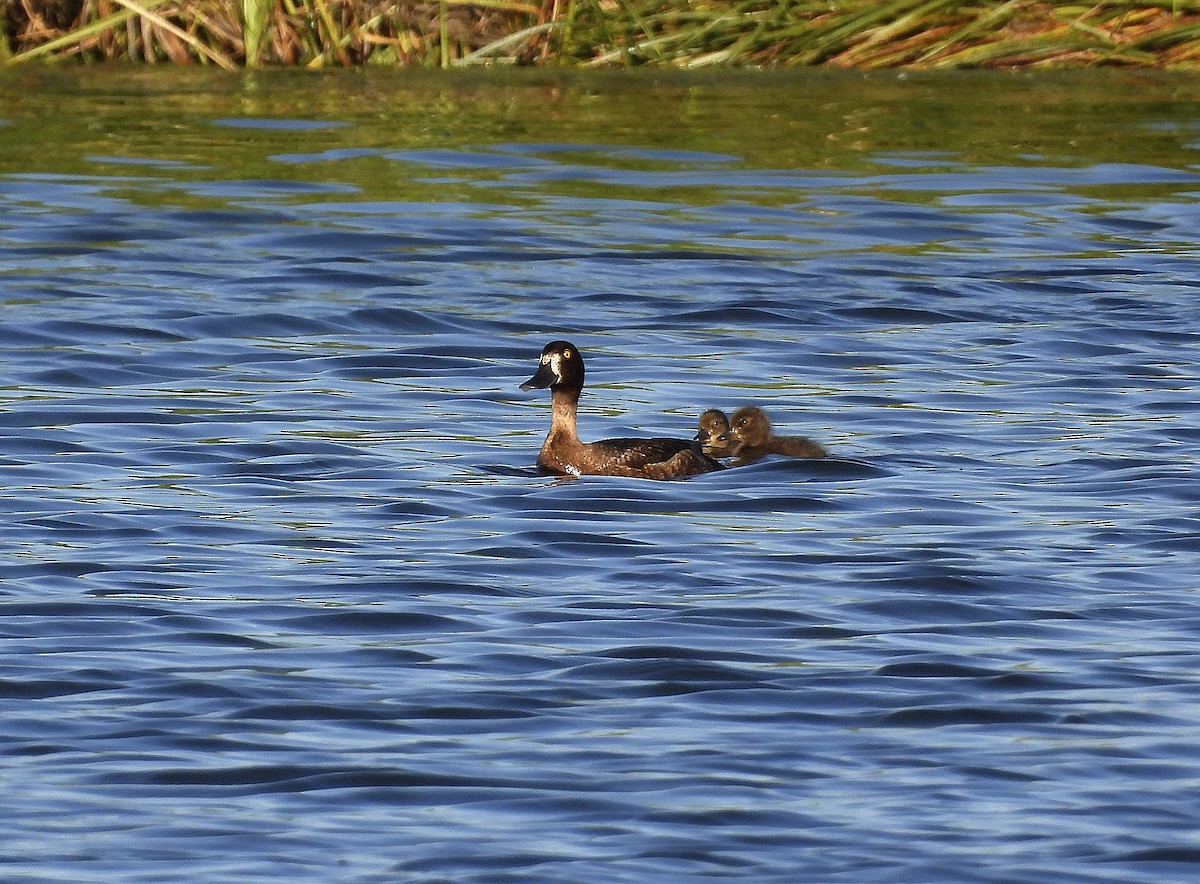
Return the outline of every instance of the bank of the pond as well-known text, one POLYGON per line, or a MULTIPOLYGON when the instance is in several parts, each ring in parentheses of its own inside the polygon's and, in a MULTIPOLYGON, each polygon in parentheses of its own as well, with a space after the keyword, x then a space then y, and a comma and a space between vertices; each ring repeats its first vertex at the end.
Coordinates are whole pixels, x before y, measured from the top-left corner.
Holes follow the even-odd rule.
POLYGON ((556 64, 592 66, 650 64, 692 67, 713 65, 854 67, 861 68, 1068 67, 1108 65, 1200 69, 1200 1, 1074 3, 985 0, 969 4, 939 0, 842 0, 753 0, 733 3, 690 0, 500 0, 423 2, 259 0, 0 0, 0 60, 9 63, 38 59, 117 60, 213 64, 228 68, 263 65, 350 66, 361 64, 451 66, 485 63, 556 64))

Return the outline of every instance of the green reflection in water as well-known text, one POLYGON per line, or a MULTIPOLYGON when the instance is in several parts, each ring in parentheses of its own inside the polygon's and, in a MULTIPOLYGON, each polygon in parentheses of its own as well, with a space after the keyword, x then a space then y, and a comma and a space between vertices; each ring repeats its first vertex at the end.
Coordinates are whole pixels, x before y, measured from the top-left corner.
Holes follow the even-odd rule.
MULTIPOLYGON (((21 67, 0 72, 0 174, 68 174, 167 178, 174 181, 284 181, 341 184, 327 192, 304 192, 295 199, 500 202, 520 206, 525 198, 519 186, 507 186, 520 166, 463 166, 404 162, 377 151, 483 150, 499 145, 601 145, 698 152, 697 158, 598 151, 532 154, 606 169, 647 172, 688 169, 787 170, 830 176, 840 172, 896 174, 910 163, 924 171, 961 164, 1023 168, 1129 163, 1189 170, 1200 158, 1200 76, 1111 70, 1040 73, 970 72, 909 74, 824 71, 682 73, 644 70, 582 73, 537 70, 261 72, 238 74, 176 68, 85 67, 60 68, 21 67), (296 120, 339 125, 296 125, 296 120)), ((715 201, 709 182, 644 181, 620 194, 611 182, 567 179, 538 183, 538 191, 576 197, 620 197, 697 204, 728 200, 727 187, 715 201)), ((221 197, 133 186, 121 195, 137 201, 195 206, 222 203, 221 197)), ((1169 194, 1181 184, 1166 181, 1126 186, 1110 198, 1169 194)), ((796 192, 749 187, 760 204, 795 203, 796 192)), ((919 188, 907 194, 891 184, 890 199, 925 201, 919 188)))

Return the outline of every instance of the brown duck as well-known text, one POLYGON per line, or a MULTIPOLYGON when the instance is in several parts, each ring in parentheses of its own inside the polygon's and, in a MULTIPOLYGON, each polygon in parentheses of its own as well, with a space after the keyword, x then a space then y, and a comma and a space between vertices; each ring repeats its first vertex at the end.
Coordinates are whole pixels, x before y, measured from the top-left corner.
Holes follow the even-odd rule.
POLYGON ((537 459, 538 466, 545 471, 562 475, 601 475, 664 479, 677 478, 723 469, 719 462, 705 455, 692 440, 666 438, 618 438, 585 443, 577 435, 577 408, 585 377, 583 360, 577 348, 567 341, 555 341, 546 345, 541 354, 538 369, 520 389, 549 388, 551 392, 551 426, 537 459))

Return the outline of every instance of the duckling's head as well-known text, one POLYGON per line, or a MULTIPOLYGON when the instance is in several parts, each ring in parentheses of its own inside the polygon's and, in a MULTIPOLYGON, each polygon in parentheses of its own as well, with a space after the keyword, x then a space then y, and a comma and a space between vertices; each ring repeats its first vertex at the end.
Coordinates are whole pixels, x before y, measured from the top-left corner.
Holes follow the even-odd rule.
POLYGON ((698 431, 695 437, 697 441, 714 441, 723 434, 728 432, 730 427, 728 419, 723 411, 716 409, 708 409, 700 415, 698 423, 698 431))
POLYGON ((719 457, 728 456, 733 453, 734 444, 729 434, 730 426, 729 421, 725 413, 717 409, 709 409, 700 416, 698 423, 698 431, 694 438, 700 443, 704 453, 712 457, 719 457))
POLYGON ((549 387, 552 392, 560 388, 582 390, 584 378, 584 367, 582 358, 577 348, 571 343, 559 340, 551 342, 544 347, 541 354, 538 369, 528 381, 520 385, 520 389, 525 390, 549 387))
POLYGON ((765 445, 771 436, 771 424, 766 414, 761 408, 750 406, 736 410, 730 419, 730 434, 737 443, 751 447, 765 445))

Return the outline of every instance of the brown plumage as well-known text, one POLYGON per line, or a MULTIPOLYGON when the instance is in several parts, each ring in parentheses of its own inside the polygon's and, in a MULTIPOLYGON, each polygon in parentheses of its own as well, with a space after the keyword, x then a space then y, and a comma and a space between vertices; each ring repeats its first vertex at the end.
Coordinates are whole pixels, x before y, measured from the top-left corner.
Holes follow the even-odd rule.
POLYGON ((722 469, 721 464, 703 453, 691 440, 664 438, 631 438, 607 439, 589 443, 581 442, 577 434, 577 407, 584 383, 583 360, 577 348, 565 341, 555 341, 546 345, 541 354, 538 369, 531 379, 520 386, 522 390, 550 387, 551 395, 551 426, 537 459, 538 466, 545 471, 563 475, 603 475, 636 477, 654 479, 672 479, 722 469))
POLYGON ((769 418, 761 408, 751 406, 741 408, 734 412, 730 420, 730 431, 734 444, 734 451, 739 465, 748 464, 770 454, 799 458, 822 458, 827 456, 825 449, 817 443, 804 437, 774 435, 769 418))
POLYGON ((722 411, 715 409, 708 409, 700 417, 698 423, 698 431, 694 438, 699 442, 704 453, 711 457, 718 458, 731 456, 735 454, 735 444, 729 433, 730 429, 729 419, 722 411))

